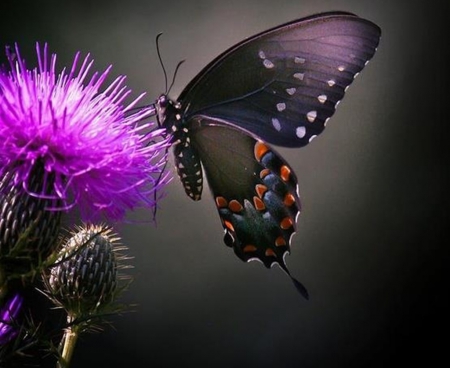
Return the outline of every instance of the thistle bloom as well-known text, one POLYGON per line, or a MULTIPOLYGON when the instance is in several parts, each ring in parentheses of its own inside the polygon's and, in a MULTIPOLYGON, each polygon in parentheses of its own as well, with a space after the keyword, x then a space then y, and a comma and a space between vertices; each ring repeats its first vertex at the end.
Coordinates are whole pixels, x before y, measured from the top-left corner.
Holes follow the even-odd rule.
POLYGON ((16 336, 18 332, 17 327, 17 323, 16 318, 17 318, 21 308, 23 300, 19 294, 18 294, 7 300, 7 301, 4 305, 0 307, 0 346, 7 343, 11 340, 16 336))
POLYGON ((0 177, 11 176, 11 186, 19 188, 31 196, 51 200, 55 204, 53 210, 67 210, 77 205, 83 219, 90 220, 100 216, 114 220, 121 219, 130 208, 155 206, 156 193, 168 180, 167 175, 162 174, 168 141, 163 138, 163 131, 159 129, 151 131, 152 123, 140 123, 155 111, 150 107, 129 112, 143 96, 143 94, 126 106, 125 101, 131 92, 124 84, 125 77, 119 76, 103 91, 99 91, 110 71, 111 66, 102 73, 94 73, 88 78, 93 62, 88 54, 79 67, 80 53, 76 54, 72 67, 57 74, 56 69, 56 54, 49 56, 46 44, 43 49, 37 44, 38 67, 32 70, 27 69, 16 44, 14 55, 6 49, 11 71, 0 70, 0 177), (29 186, 31 175, 36 175, 36 167, 41 168, 39 175, 47 190, 38 192, 29 186))

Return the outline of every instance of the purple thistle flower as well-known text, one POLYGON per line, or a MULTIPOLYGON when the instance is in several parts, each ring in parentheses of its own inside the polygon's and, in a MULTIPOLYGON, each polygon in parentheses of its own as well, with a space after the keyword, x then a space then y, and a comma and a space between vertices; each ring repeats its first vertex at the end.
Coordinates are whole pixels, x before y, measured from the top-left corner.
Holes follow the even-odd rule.
POLYGON ((17 318, 20 311, 22 305, 23 299, 19 294, 17 294, 8 300, 4 305, 0 307, 0 345, 3 345, 12 340, 16 336, 18 332, 17 325, 17 318))
POLYGON ((158 192, 169 180, 167 174, 162 173, 166 157, 167 140, 162 129, 151 130, 153 123, 140 123, 144 119, 154 113, 153 106, 129 112, 143 96, 143 94, 126 106, 125 99, 132 93, 124 84, 125 76, 119 76, 101 93, 100 88, 109 74, 111 66, 101 73, 95 72, 88 78, 93 62, 88 53, 79 67, 80 53, 76 54, 72 67, 57 74, 55 53, 49 57, 46 44, 43 49, 37 44, 38 68, 29 71, 20 56, 18 45, 15 49, 16 57, 7 51, 11 71, 0 70, 0 177, 12 175, 12 185, 21 188, 31 196, 50 199, 62 204, 53 210, 67 210, 77 205, 84 220, 91 220, 100 216, 116 220, 122 218, 128 210, 137 207, 154 207, 158 192), (42 180, 53 184, 53 193, 36 193, 25 184, 30 182, 29 177, 38 164, 42 169, 42 180))

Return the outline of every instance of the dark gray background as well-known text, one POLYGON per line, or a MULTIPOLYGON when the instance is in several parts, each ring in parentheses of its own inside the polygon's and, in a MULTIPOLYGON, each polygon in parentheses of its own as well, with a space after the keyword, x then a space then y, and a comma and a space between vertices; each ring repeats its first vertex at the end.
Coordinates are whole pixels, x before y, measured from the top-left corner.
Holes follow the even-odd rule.
MULTIPOLYGON (((123 73, 134 92, 148 91, 147 104, 164 91, 163 75, 157 59, 154 40, 157 33, 164 32, 160 46, 170 76, 179 60, 186 59, 172 90, 173 98, 216 55, 245 37, 290 20, 323 11, 348 10, 377 23, 384 31, 378 52, 349 91, 323 135, 306 148, 295 150, 280 149, 297 173, 303 204, 298 233, 293 240, 293 253, 286 259, 291 272, 308 287, 312 300, 303 301, 280 269, 267 270, 258 263, 243 264, 222 241, 222 228, 206 187, 204 199, 198 204, 186 197, 176 176, 169 187, 158 214, 158 226, 140 222, 116 227, 133 257, 135 281, 123 301, 139 304, 135 312, 114 319, 115 330, 82 337, 76 351, 73 367, 109 366, 198 367, 379 367, 389 364, 419 362, 432 366, 448 347, 448 266, 449 259, 443 225, 449 200, 443 184, 449 166, 444 166, 445 122, 441 103, 447 91, 437 77, 445 75, 440 48, 439 29, 445 9, 431 8, 423 1, 330 0, 326 1, 222 0, 168 1, 40 1, 28 2, 3 0, 1 5, 0 46, 18 41, 29 66, 35 65, 34 41, 49 42, 51 50, 58 54, 59 66, 70 64, 75 51, 92 52, 98 71, 113 63, 113 77, 123 73)), ((139 220, 150 220, 150 214, 141 210, 139 220)))

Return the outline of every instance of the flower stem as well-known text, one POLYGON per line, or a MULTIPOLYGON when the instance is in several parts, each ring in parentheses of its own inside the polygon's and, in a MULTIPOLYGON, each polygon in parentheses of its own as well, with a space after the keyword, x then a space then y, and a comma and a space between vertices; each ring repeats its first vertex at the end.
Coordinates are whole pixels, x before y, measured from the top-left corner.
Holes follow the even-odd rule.
POLYGON ((77 324, 72 324, 74 317, 70 315, 67 318, 69 325, 70 326, 66 328, 61 344, 63 347, 60 359, 57 366, 59 368, 68 368, 70 364, 75 348, 76 343, 80 332, 80 326, 77 324))

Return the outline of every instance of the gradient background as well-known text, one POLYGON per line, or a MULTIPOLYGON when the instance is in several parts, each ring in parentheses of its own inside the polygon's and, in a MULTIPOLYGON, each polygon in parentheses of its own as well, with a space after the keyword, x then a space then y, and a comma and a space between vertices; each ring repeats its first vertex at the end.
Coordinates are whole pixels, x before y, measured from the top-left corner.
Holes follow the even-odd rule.
MULTIPOLYGON (((293 240, 293 253, 286 259, 291 272, 306 285, 311 295, 310 301, 301 300, 287 277, 277 268, 266 270, 260 263, 242 263, 222 241, 222 228, 206 187, 203 201, 194 204, 185 194, 177 178, 170 184, 158 214, 158 227, 144 223, 117 226, 133 258, 135 281, 123 301, 138 304, 136 312, 117 317, 105 333, 81 336, 72 367, 112 367, 135 366, 164 367, 379 367, 389 364, 424 363, 432 367, 438 358, 448 357, 448 240, 442 226, 448 218, 448 194, 443 189, 449 166, 444 164, 444 145, 448 139, 444 132, 443 95, 448 92, 438 78, 445 75, 439 45, 439 29, 445 9, 431 8, 423 1, 317 0, 289 1, 275 0, 116 1, 35 1, 23 6, 21 1, 1 0, 0 46, 18 41, 29 66, 35 66, 34 42, 46 40, 58 55, 59 67, 71 63, 75 51, 92 52, 98 71, 113 63, 111 78, 124 73, 135 94, 148 90, 147 103, 151 103, 164 89, 164 78, 155 52, 155 35, 162 31, 161 50, 170 77, 179 60, 185 59, 171 94, 174 98, 210 59, 243 38, 289 20, 328 10, 348 10, 375 22, 383 29, 379 51, 350 89, 324 134, 310 145, 298 150, 279 149, 297 173, 303 204, 298 233, 293 240)), ((139 211, 139 220, 148 220, 151 214, 139 211)))

